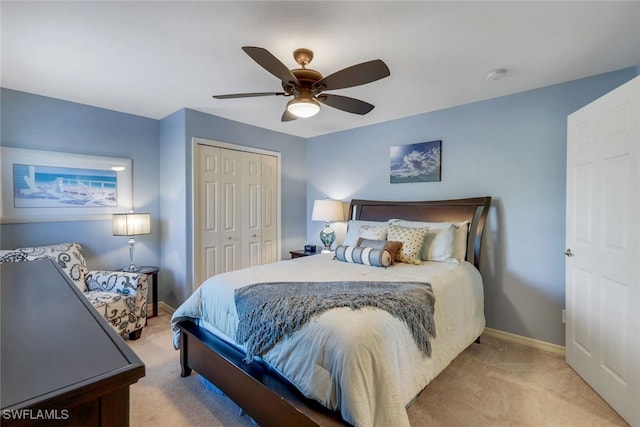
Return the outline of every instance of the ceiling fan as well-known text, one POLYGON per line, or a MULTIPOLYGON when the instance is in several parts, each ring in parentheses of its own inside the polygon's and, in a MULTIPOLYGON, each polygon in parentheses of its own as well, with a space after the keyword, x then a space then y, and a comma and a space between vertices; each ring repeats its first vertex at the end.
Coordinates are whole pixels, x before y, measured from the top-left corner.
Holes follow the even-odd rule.
POLYGON ((268 96, 293 96, 281 117, 281 121, 285 122, 301 118, 311 117, 319 112, 321 103, 343 111, 361 115, 368 114, 375 106, 354 98, 332 94, 327 94, 322 92, 329 90, 341 89, 366 84, 389 76, 390 72, 386 64, 382 60, 378 59, 351 66, 324 77, 318 71, 306 68, 313 58, 313 52, 308 49, 296 49, 292 55, 301 68, 290 70, 280 61, 267 50, 263 48, 246 46, 241 49, 261 66, 280 80, 284 92, 265 92, 216 95, 212 98, 223 99, 268 96))

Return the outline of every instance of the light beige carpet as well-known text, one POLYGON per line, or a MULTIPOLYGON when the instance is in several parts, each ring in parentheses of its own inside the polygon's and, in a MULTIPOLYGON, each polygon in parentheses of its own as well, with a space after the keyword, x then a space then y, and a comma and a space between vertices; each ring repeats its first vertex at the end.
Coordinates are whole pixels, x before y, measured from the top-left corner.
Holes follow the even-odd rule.
MULTIPOLYGON (((412 426, 581 426, 623 426, 627 425, 565 362, 562 356, 484 335, 481 344, 473 344, 452 362, 420 395, 408 411, 412 426)), ((180 377, 179 352, 173 350, 169 314, 161 312, 160 316, 150 319, 139 340, 128 342, 146 365, 146 376, 131 387, 131 426, 255 426, 248 417, 239 415, 239 408, 226 397, 212 392, 204 387, 195 373, 186 378, 180 377)))

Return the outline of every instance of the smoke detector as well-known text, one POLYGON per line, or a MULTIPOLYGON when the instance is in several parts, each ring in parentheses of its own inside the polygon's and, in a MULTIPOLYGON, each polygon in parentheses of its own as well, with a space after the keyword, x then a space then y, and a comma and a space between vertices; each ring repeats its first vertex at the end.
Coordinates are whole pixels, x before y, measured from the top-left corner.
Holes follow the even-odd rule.
POLYGON ((493 81, 501 79, 506 75, 507 71, 506 69, 500 68, 501 69, 497 69, 489 71, 486 76, 487 80, 491 80, 493 81))

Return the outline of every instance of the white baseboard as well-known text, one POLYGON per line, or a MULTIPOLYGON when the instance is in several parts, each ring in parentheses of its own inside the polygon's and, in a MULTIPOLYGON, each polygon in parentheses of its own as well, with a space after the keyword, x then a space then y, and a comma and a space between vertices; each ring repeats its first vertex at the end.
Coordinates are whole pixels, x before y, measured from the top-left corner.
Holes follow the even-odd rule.
POLYGON ((164 311, 170 313, 168 314, 172 314, 174 313, 176 309, 173 307, 167 304, 163 301, 159 301, 158 304, 159 311, 164 311))
POLYGON ((558 345, 522 336, 498 330, 490 328, 485 328, 484 334, 512 342, 524 345, 538 349, 550 352, 564 356, 565 354, 565 347, 558 345))

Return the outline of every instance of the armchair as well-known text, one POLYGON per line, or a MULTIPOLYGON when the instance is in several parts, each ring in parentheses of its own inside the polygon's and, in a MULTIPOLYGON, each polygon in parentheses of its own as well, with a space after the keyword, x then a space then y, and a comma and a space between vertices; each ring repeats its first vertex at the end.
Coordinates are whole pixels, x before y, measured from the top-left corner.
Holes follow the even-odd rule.
POLYGON ((146 324, 148 291, 146 274, 111 271, 89 271, 83 253, 81 245, 77 243, 62 243, 55 245, 16 249, 12 250, 0 250, 0 263, 28 261, 44 258, 52 258, 62 269, 99 312, 120 335, 135 339, 140 337, 143 328, 146 324))

